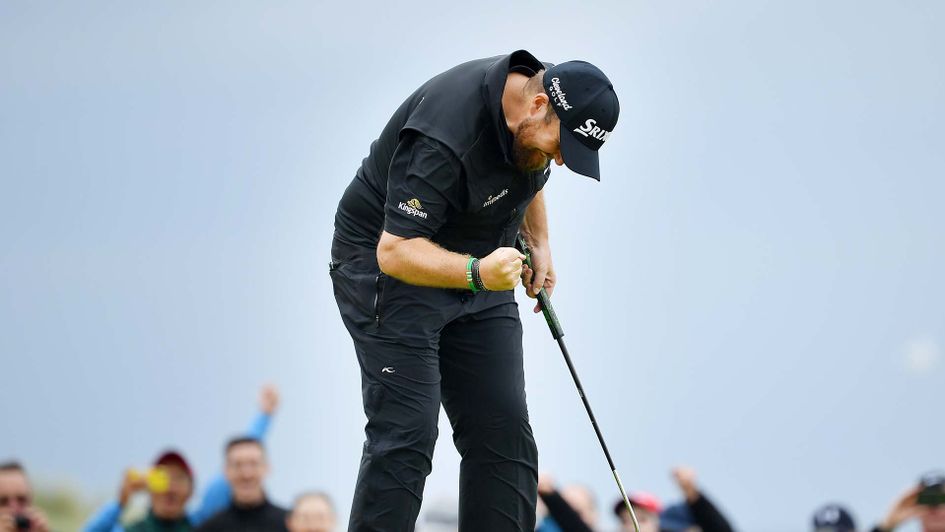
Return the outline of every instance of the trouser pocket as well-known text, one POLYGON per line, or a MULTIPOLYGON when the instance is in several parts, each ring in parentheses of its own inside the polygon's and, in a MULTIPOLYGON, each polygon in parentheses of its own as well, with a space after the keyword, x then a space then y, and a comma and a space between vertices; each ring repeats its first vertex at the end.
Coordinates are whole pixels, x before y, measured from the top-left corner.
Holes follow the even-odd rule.
POLYGON ((341 261, 333 260, 329 275, 332 281, 334 294, 342 317, 347 327, 356 327, 361 330, 376 329, 380 320, 383 306, 382 292, 385 276, 378 271, 356 268, 351 264, 341 261))
POLYGON ((383 317, 383 308, 385 288, 389 277, 383 273, 378 273, 375 277, 375 285, 373 310, 375 321, 375 327, 379 326, 383 317))

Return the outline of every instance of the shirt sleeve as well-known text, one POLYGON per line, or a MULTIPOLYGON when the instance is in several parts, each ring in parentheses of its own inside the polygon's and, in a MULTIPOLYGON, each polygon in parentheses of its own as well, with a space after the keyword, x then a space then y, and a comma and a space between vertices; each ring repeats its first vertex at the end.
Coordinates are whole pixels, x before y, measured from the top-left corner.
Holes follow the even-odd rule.
POLYGON ((415 133, 406 135, 396 149, 389 168, 384 229, 389 233, 406 238, 431 238, 444 223, 449 209, 459 205, 461 190, 461 167, 458 159, 445 145, 428 137, 415 133))
POLYGON ((123 528, 119 521, 122 510, 117 501, 113 501, 104 506, 94 515, 88 521, 83 529, 84 532, 123 532, 123 528))
POLYGON ((563 532, 592 532, 591 528, 582 520, 580 516, 563 498, 557 491, 546 494, 539 494, 542 500, 548 509, 549 513, 563 532))
POLYGON ((699 526, 703 532, 733 532, 732 526, 724 516, 706 496, 700 492, 699 496, 695 501, 688 503, 689 508, 695 522, 699 526))

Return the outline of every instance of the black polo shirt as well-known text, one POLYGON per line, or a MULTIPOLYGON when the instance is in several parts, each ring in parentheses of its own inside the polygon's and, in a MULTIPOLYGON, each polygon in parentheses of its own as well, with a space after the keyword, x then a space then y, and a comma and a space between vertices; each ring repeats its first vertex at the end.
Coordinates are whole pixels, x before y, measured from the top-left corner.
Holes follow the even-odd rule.
POLYGON ((197 532, 287 532, 286 521, 288 511, 265 500, 258 505, 247 507, 236 506, 235 502, 219 512, 197 527, 197 532))
POLYGON ((501 102, 507 76, 512 71, 530 76, 547 67, 526 51, 521 50, 508 55, 470 61, 448 70, 425 83, 398 108, 371 149, 339 203, 335 221, 335 237, 345 243, 375 248, 382 230, 405 238, 424 237, 451 251, 483 257, 499 247, 512 246, 528 205, 547 180, 551 170, 523 173, 514 166, 512 154, 513 137, 506 124, 501 102))

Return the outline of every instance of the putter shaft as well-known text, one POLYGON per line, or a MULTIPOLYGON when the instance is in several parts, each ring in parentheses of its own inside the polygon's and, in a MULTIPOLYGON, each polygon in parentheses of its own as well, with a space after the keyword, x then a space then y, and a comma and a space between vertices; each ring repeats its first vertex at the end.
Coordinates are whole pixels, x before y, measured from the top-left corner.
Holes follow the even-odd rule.
MULTIPOLYGON (((639 525, 633 509, 597 422, 573 364, 566 346, 563 340, 563 329, 551 304, 550 299, 544 287, 541 287, 537 296, 540 307, 552 334, 559 346, 573 381, 590 420, 619 490, 622 498, 632 520, 636 532, 640 532, 639 525)), ((526 257, 524 263, 532 269, 530 251, 523 237, 518 234, 517 239, 517 247, 526 257)))

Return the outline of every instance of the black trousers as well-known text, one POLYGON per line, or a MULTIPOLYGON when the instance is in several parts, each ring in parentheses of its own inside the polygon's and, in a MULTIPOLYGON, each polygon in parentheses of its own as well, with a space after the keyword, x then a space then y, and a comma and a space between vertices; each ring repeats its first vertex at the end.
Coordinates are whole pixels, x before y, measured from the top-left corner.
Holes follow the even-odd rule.
POLYGON ((454 445, 461 456, 459 506, 460 532, 534 531, 537 490, 537 450, 529 422, 525 398, 521 324, 513 292, 472 293, 465 291, 418 287, 404 283, 379 272, 374 249, 350 246, 337 240, 333 241, 331 274, 336 300, 344 322, 353 339, 361 369, 364 410, 367 417, 366 437, 349 524, 349 531, 413 532, 421 502, 425 480, 431 469, 441 402, 452 425, 454 445))

